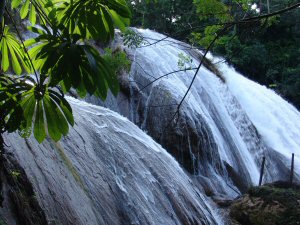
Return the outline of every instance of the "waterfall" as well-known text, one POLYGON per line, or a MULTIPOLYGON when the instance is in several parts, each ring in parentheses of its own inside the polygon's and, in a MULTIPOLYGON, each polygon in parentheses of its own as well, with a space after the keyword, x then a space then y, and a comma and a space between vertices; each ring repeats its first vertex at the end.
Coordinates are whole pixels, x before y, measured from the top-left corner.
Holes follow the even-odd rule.
POLYGON ((294 106, 290 104, 273 91, 265 87, 247 79, 236 72, 224 63, 221 66, 221 70, 223 71, 226 78, 228 87, 231 93, 233 94, 256 128, 261 136, 265 144, 274 151, 290 159, 292 153, 295 153, 295 159, 297 167, 296 171, 299 173, 300 169, 300 114, 294 106))
MULTIPOLYGON (((27 183, 26 178, 31 183, 29 195, 44 213, 39 216, 50 224, 154 224, 199 224, 204 225, 227 224, 213 200, 233 198, 246 191, 250 186, 257 185, 262 157, 266 156, 266 166, 263 183, 288 179, 291 153, 295 153, 295 180, 300 181, 300 113, 291 105, 273 91, 244 77, 217 57, 209 56, 214 68, 201 67, 187 96, 180 108, 177 117, 173 117, 192 80, 202 53, 186 44, 149 30, 134 29, 146 38, 144 46, 132 49, 122 46, 132 60, 131 70, 129 74, 122 73, 122 90, 116 99, 111 94, 105 103, 94 97, 88 97, 83 101, 67 97, 73 109, 76 124, 58 144, 48 139, 39 145, 33 138, 23 139, 17 134, 5 134, 5 158, 11 169, 7 172, 17 177, 21 174, 20 181, 27 183), (180 65, 181 56, 186 57, 187 61, 180 65), (86 102, 91 102, 108 108, 93 105, 86 102)), ((4 209, 0 208, 0 215, 8 220, 10 224, 17 224, 9 210, 13 211, 16 200, 9 195, 9 183, 5 177, 3 191, 5 198, 4 209)))
POLYGON ((228 66, 222 59, 210 57, 214 65, 220 72, 221 79, 208 69, 203 66, 198 73, 193 85, 181 107, 177 121, 170 121, 175 112, 179 103, 187 90, 196 70, 188 70, 197 67, 201 53, 186 44, 149 30, 136 29, 145 39, 145 45, 135 49, 126 49, 134 56, 134 60, 130 76, 139 88, 141 97, 140 101, 144 101, 144 112, 142 124, 142 128, 164 147, 189 171, 200 178, 202 184, 205 179, 214 192, 233 195, 237 194, 231 191, 234 185, 241 191, 245 191, 249 186, 258 185, 260 164, 263 156, 267 157, 267 167, 264 176, 264 183, 287 178, 291 155, 294 151, 297 164, 297 179, 299 179, 300 133, 300 114, 296 109, 271 90, 247 79, 228 66), (192 62, 187 62, 187 70, 174 73, 171 72, 180 69, 178 65, 181 55, 188 56, 192 62))
POLYGON ((23 139, 16 134, 5 135, 6 155, 13 155, 15 159, 25 171, 35 190, 35 196, 45 213, 49 224, 136 224, 222 224, 214 210, 212 210, 208 200, 194 184, 177 163, 160 145, 156 143, 140 129, 125 118, 107 109, 89 104, 72 98, 66 99, 71 103, 76 121, 76 125, 60 143, 55 143, 48 139, 39 145, 33 138, 23 139))

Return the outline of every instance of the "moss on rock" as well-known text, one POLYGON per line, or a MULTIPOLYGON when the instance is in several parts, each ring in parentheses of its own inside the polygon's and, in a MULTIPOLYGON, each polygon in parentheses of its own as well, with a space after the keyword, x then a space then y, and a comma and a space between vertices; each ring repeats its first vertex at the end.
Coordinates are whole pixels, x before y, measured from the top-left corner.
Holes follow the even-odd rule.
POLYGON ((247 193, 240 198, 233 202, 230 208, 230 216, 233 220, 239 224, 244 225, 295 225, 300 224, 300 185, 293 185, 292 187, 285 182, 277 182, 275 183, 269 184, 259 187, 254 187, 250 189, 247 193))

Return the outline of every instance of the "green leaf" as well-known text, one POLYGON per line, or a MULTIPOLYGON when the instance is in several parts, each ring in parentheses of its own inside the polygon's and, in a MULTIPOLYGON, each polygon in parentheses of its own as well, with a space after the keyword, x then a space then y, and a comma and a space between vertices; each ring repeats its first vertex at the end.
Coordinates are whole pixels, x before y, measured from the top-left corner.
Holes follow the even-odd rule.
POLYGON ((112 9, 117 12, 120 16, 127 18, 131 18, 131 13, 128 7, 127 7, 125 2, 118 1, 112 0, 113 1, 108 1, 107 4, 108 8, 112 9))
POLYGON ((93 95, 97 88, 94 83, 92 78, 90 74, 84 67, 80 67, 81 73, 82 73, 83 81, 88 93, 91 95, 93 95))
POLYGON ((34 128, 34 136, 39 143, 40 143, 44 140, 46 136, 44 120, 44 113, 43 108, 42 101, 38 101, 37 106, 35 119, 34 128))
POLYGON ((111 0, 103 2, 102 1, 88 0, 82 1, 78 0, 74 0, 72 4, 68 4, 65 9, 57 13, 61 15, 60 22, 66 26, 65 30, 72 34, 77 33, 81 35, 83 39, 88 38, 99 39, 105 42, 109 41, 114 35, 114 22, 120 29, 124 29, 125 25, 125 21, 131 17, 131 14, 129 9, 124 1, 116 0, 111 0), (109 12, 111 9, 112 13, 109 12))
POLYGON ((2 38, 1 45, 2 54, 1 57, 2 55, 1 63, 3 71, 7 71, 9 67, 8 49, 7 45, 6 40, 5 38, 2 38))
POLYGON ((14 71, 17 75, 20 75, 22 73, 22 69, 20 64, 16 56, 14 49, 9 45, 8 47, 9 47, 11 58, 12 62, 12 66, 14 71))
POLYGON ((31 128, 33 119, 34 109, 35 111, 36 101, 33 92, 33 90, 26 98, 22 100, 21 105, 23 109, 24 115, 24 117, 26 121, 26 128, 31 128))
POLYGON ((57 126, 59 130, 64 136, 67 135, 69 128, 66 118, 65 118, 60 109, 57 105, 54 100, 50 98, 50 103, 52 107, 52 109, 56 115, 56 118, 57 126))
MULTIPOLYGON (((36 43, 36 40, 33 38, 29 38, 31 39, 26 39, 28 40, 24 41, 24 45, 27 46, 28 46, 32 45, 36 43)), ((31 28, 27 27, 28 30, 31 30, 29 29, 31 28)))
POLYGON ((36 24, 36 12, 35 8, 33 4, 31 4, 29 15, 29 20, 33 26, 34 25, 36 24))
POLYGON ((114 37, 114 32, 113 21, 111 17, 111 16, 108 11, 109 11, 107 7, 100 7, 102 8, 102 12, 104 16, 104 19, 106 30, 110 36, 111 39, 115 38, 114 37))
POLYGON ((1 55, 1 66, 3 71, 7 71, 11 65, 13 68, 14 72, 18 74, 18 75, 22 73, 23 69, 24 69, 29 72, 31 67, 28 61, 28 58, 25 53, 23 47, 22 49, 21 44, 15 36, 9 31, 9 27, 6 26, 3 31, 3 35, 0 43, 1 55), (21 66, 20 62, 21 60, 22 64, 21 66))
POLYGON ((60 140, 62 135, 58 126, 57 117, 55 110, 52 107, 54 106, 51 104, 51 100, 49 96, 45 96, 43 99, 44 104, 44 108, 47 122, 48 132, 49 136, 56 142, 60 140))
POLYGON ((80 84, 77 88, 76 90, 79 96, 79 97, 84 98, 85 97, 87 93, 85 88, 84 83, 80 83, 80 84))
POLYGON ((68 121, 73 127, 74 125, 74 118, 72 113, 72 109, 71 107, 64 97, 61 96, 57 93, 51 90, 49 90, 49 91, 51 98, 55 100, 58 105, 59 105, 62 110, 64 114, 64 115, 68 121))
POLYGON ((28 14, 29 8, 30 0, 26 0, 25 4, 23 4, 21 10, 20 11, 20 15, 21 19, 24 19, 28 14))
POLYGON ((68 61, 69 60, 73 62, 67 63, 68 67, 69 74, 72 82, 72 86, 75 88, 76 88, 82 83, 82 79, 81 72, 79 68, 79 65, 82 64, 82 57, 81 55, 82 53, 76 45, 72 45, 67 51, 65 54, 68 61))
POLYGON ((22 0, 12 0, 11 5, 12 9, 16 8, 20 5, 21 1, 22 0))
POLYGON ((124 23, 120 17, 114 10, 111 10, 109 11, 113 20, 115 25, 122 31, 125 31, 126 28, 124 23))

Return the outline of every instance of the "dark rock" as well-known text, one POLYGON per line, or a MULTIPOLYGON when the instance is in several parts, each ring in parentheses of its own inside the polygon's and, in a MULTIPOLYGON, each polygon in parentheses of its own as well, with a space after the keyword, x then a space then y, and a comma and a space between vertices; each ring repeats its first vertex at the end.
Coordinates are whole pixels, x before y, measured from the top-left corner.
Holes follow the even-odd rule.
POLYGON ((222 208, 226 208, 230 206, 232 204, 233 200, 220 197, 219 197, 216 196, 212 198, 215 203, 222 208))
MULTIPOLYGON (((32 225, 41 225, 48 224, 45 215, 36 198, 31 182, 29 181, 25 172, 20 166, 16 160, 9 154, 5 154, 4 150, 2 145, 1 148, 1 166, 0 176, 1 198, 1 202, 0 215, 4 215, 6 219, 5 223, 9 224, 32 225)), ((2 135, 1 137, 1 144, 3 145, 2 135)))

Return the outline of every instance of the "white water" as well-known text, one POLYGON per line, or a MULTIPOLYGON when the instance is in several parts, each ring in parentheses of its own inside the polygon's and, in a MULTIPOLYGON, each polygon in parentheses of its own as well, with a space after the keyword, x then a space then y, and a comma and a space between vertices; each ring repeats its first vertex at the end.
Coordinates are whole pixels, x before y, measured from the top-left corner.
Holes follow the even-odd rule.
POLYGON ((17 161, 24 169, 36 192, 36 196, 41 206, 45 211, 49 223, 62 224, 89 224, 93 225, 100 224, 186 224, 192 221, 198 224, 223 224, 211 208, 207 199, 193 183, 174 159, 160 145, 156 143, 139 128, 125 118, 107 109, 89 104, 72 98, 67 98, 72 106, 76 123, 75 127, 70 132, 58 145, 49 140, 45 141, 40 145, 33 139, 24 140, 16 134, 6 135, 7 152, 12 154, 17 161))
POLYGON ((300 173, 300 114, 295 107, 290 104, 274 92, 274 91, 247 79, 239 74, 223 62, 220 68, 223 72, 227 82, 227 84, 231 92, 239 102, 259 132, 267 146, 280 153, 288 158, 291 158, 291 154, 295 152, 296 167, 297 172, 300 173))
MULTIPOLYGON (((267 170, 264 182, 286 178, 280 171, 288 168, 291 151, 296 153, 296 168, 299 175, 300 135, 300 116, 297 110, 273 92, 243 77, 225 64, 218 66, 226 79, 226 84, 205 68, 201 68, 193 86, 182 106, 180 112, 181 121, 176 129, 164 136, 173 137, 174 146, 180 150, 179 159, 186 153, 192 156, 196 176, 188 176, 175 160, 157 143, 125 118, 108 110, 69 98, 74 111, 76 125, 58 146, 49 140, 39 145, 33 139, 23 140, 15 134, 6 136, 7 149, 17 160, 25 170, 36 191, 38 200, 45 212, 48 220, 56 223, 69 224, 184 224, 192 223, 223 224, 210 202, 204 194, 204 188, 212 189, 214 194, 236 196, 237 188, 233 182, 234 176, 228 172, 226 164, 231 166, 240 180, 247 185, 256 185, 258 181, 260 161, 263 155, 267 155, 267 170)), ((190 84, 194 72, 188 71, 173 74, 159 80, 143 91, 141 99, 125 107, 130 118, 138 123, 153 136, 153 131, 161 132, 174 111, 175 104, 179 102, 190 84), (156 107, 164 104, 174 105, 169 107, 156 107), (142 111, 142 115, 136 111, 142 111)), ((188 46, 171 39, 167 39, 154 45, 129 51, 134 55, 130 79, 140 89, 155 78, 178 69, 178 53, 188 54, 188 46)), ((148 30, 138 30, 151 42, 164 36, 148 30)), ((193 58, 193 66, 197 66, 198 59, 193 58)), ((120 105, 112 101, 113 107, 117 109, 120 105)))
MULTIPOLYGON (((222 186, 229 192, 228 183, 224 174, 216 169, 220 162, 225 162, 233 168, 241 177, 246 177, 248 185, 257 185, 259 178, 259 170, 261 159, 265 154, 267 158, 267 173, 264 179, 268 182, 286 178, 284 174, 289 166, 292 151, 296 154, 296 173, 300 173, 300 164, 299 160, 300 152, 300 115, 298 111, 274 92, 245 78, 224 63, 218 66, 226 80, 225 84, 211 72, 202 66, 188 95, 180 109, 180 116, 189 123, 189 129, 197 131, 200 141, 202 131, 197 128, 199 117, 204 118, 207 126, 206 130, 212 133, 211 147, 208 151, 215 152, 214 161, 206 169, 211 168, 214 172, 201 171, 201 166, 204 162, 199 162, 200 174, 219 181, 217 185, 222 186), (272 154, 275 158, 276 164, 271 159, 272 154), (273 152, 281 153, 276 160, 277 155, 273 152), (281 171, 284 163, 285 172, 281 171)), ((131 74, 139 87, 147 97, 145 114, 144 129, 149 130, 152 134, 161 131, 166 124, 166 118, 170 118, 170 112, 174 112, 176 107, 157 110, 151 110, 152 105, 179 103, 187 90, 195 71, 185 71, 172 74, 158 80, 144 91, 143 87, 156 78, 179 69, 178 66, 179 54, 188 55, 190 46, 169 38, 160 41, 164 36, 149 30, 138 30, 151 45, 139 48, 133 51, 134 59, 131 74), (163 97, 164 101, 158 99, 163 97), (162 119, 165 123, 161 124, 162 119), (155 132, 151 132, 154 128, 155 132)), ((190 147, 190 143, 182 151, 190 152, 192 158, 197 157, 196 152, 201 150, 190 147)), ((198 59, 193 58, 192 67, 198 67, 198 59)), ((187 137, 189 141, 189 133, 187 137)))

